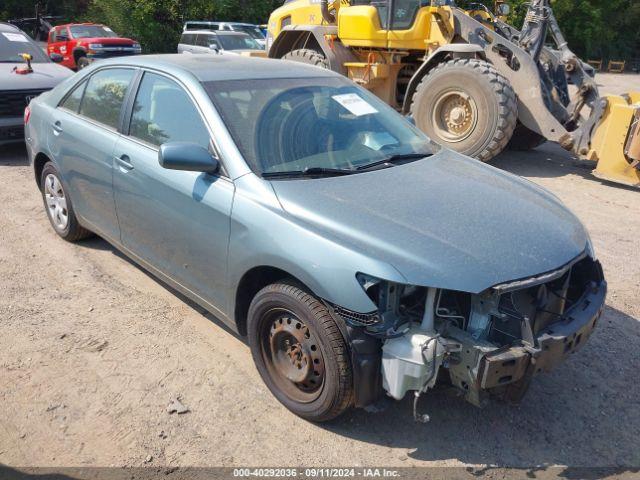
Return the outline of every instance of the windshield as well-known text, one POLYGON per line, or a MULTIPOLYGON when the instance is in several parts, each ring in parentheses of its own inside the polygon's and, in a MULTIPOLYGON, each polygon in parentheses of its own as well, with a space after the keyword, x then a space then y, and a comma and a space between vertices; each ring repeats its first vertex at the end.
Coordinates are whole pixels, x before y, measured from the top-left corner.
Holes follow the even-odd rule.
POLYGON ((24 59, 19 55, 23 54, 30 54, 33 58, 32 63, 46 63, 48 60, 43 51, 24 34, 16 31, 17 32, 4 32, 0 33, 0 62, 5 63, 25 63, 24 59))
POLYGON ((253 39, 260 40, 264 40, 265 36, 259 28, 255 26, 243 25, 233 25, 233 30, 243 32, 249 34, 253 39))
POLYGON ((104 26, 94 25, 79 25, 70 27, 71 33, 74 39, 85 38, 95 38, 114 37, 118 35, 109 28, 104 26))
POLYGON ((418 159, 431 154, 431 142, 425 135, 390 107, 370 93, 339 77, 243 80, 207 82, 204 86, 221 114, 242 154, 253 171, 261 175, 285 172, 302 172, 315 169, 343 169, 353 172, 388 159, 404 157, 418 159))
POLYGON ((263 50, 263 48, 252 38, 248 36, 239 34, 235 34, 231 35, 219 35, 218 38, 224 50, 239 50, 244 49, 263 50))

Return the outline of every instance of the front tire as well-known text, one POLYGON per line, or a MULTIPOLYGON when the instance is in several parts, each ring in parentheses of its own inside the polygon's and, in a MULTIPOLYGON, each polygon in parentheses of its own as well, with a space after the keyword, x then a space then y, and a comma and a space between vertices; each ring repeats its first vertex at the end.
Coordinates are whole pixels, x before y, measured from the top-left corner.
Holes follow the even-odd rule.
POLYGON ((55 166, 52 162, 47 162, 43 168, 40 181, 42 197, 49 221, 57 234, 64 239, 70 242, 74 242, 91 236, 92 232, 82 227, 79 223, 74 211, 72 203, 67 191, 65 189, 60 175, 55 166))
POLYGON ((501 152, 510 140, 517 123, 517 102, 515 93, 508 80, 487 62, 475 59, 456 59, 438 65, 422 79, 413 96, 410 111, 418 127, 438 143, 459 152, 473 157, 485 162, 490 160, 501 152))
POLYGON ((255 364, 264 382, 275 397, 287 408, 295 414, 310 421, 321 422, 335 418, 348 409, 352 402, 353 380, 347 344, 334 318, 323 303, 296 285, 287 283, 277 283, 265 287, 254 298, 248 311, 248 326, 249 342, 255 364))
POLYGON ((85 56, 80 56, 76 61, 77 70, 79 71, 86 67, 90 65, 90 60, 85 56))

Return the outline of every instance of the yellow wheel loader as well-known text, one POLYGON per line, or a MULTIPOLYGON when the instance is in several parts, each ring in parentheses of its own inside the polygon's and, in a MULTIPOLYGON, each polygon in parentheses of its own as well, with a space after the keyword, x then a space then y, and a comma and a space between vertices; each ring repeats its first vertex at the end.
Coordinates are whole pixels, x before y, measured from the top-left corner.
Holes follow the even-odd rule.
POLYGON ((403 113, 411 116, 418 127, 440 144, 483 161, 490 160, 505 148, 530 149, 547 140, 556 142, 579 157, 597 162, 594 174, 600 178, 640 188, 640 93, 599 96, 595 80, 585 71, 588 67, 571 52, 559 28, 548 0, 533 0, 529 6, 522 29, 518 30, 503 21, 509 6, 502 1, 496 2, 497 17, 481 4, 473 4, 469 10, 461 10, 450 0, 334 0, 287 0, 269 19, 267 41, 268 56, 307 63, 339 72, 371 91, 403 113), (554 50, 544 45, 548 36, 555 42, 554 50), (578 92, 570 98, 569 82, 578 92))

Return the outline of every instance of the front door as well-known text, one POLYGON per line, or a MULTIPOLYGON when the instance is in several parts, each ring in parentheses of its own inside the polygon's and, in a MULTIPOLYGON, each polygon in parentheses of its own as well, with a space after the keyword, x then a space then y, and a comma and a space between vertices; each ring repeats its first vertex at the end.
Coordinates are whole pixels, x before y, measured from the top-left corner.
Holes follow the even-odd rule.
POLYGON ((142 79, 134 102, 128 134, 119 139, 115 149, 114 192, 123 245, 148 265, 219 309, 226 304, 225 291, 227 252, 230 227, 230 216, 234 190, 233 182, 224 176, 195 172, 168 170, 161 167, 158 161, 159 145, 177 141, 194 143, 210 149, 210 133, 196 105, 183 86, 167 76, 146 72, 142 79))

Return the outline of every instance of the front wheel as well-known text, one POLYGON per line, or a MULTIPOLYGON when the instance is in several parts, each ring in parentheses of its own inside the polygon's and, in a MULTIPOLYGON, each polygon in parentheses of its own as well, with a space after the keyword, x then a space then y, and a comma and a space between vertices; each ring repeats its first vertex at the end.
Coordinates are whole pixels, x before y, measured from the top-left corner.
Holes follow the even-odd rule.
POLYGON ((438 65, 422 79, 413 96, 410 110, 417 126, 438 143, 459 152, 476 158, 482 161, 488 161, 500 153, 510 140, 517 123, 517 102, 515 93, 508 80, 487 62, 475 59, 456 59, 438 65))
POLYGON ((352 373, 347 346, 334 318, 323 303, 293 283, 276 283, 263 288, 254 298, 248 311, 248 324, 249 342, 255 364, 264 382, 275 397, 293 413, 308 420, 319 422, 330 420, 340 415, 350 406, 352 399, 352 373))
POLYGON ((90 65, 90 61, 87 57, 83 56, 82 56, 77 59, 76 63, 77 69, 78 71, 83 69, 90 65))

